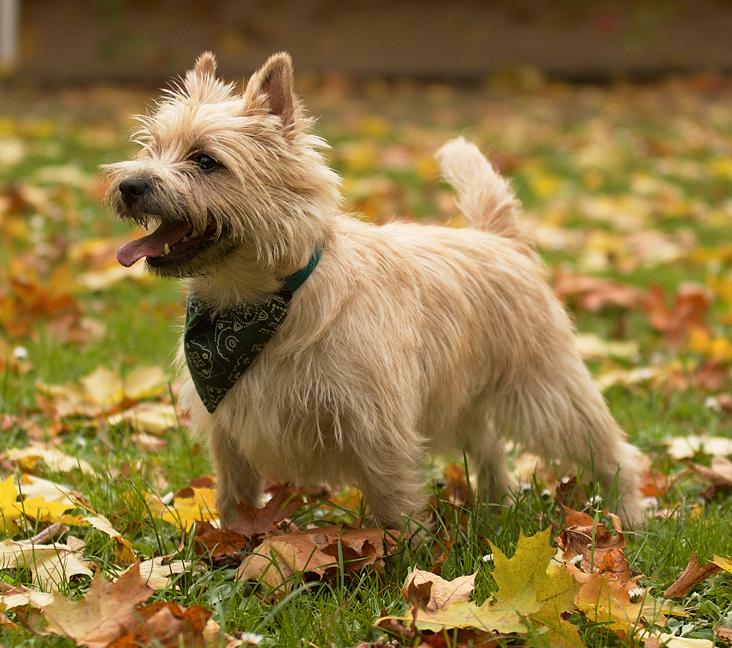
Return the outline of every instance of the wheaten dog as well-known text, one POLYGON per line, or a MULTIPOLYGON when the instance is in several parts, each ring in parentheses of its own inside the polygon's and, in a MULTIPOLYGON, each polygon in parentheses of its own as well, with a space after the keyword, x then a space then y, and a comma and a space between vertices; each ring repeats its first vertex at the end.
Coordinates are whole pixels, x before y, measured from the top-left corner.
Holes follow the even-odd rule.
POLYGON ((400 222, 377 227, 342 213, 338 178, 321 157, 326 144, 310 132, 311 124, 293 91, 292 63, 288 54, 275 54, 251 77, 243 93, 216 78, 214 57, 206 52, 177 88, 167 92, 135 136, 142 149, 136 159, 110 166, 109 202, 122 218, 158 225, 154 233, 121 248, 118 259, 127 266, 144 256, 154 274, 186 278, 190 295, 189 318, 198 330, 181 350, 181 368, 186 378, 180 401, 191 411, 194 429, 208 434, 217 472, 218 505, 224 524, 233 519, 238 499, 257 500, 262 478, 299 483, 352 484, 362 487, 375 520, 397 528, 426 505, 424 458, 431 451, 466 449, 477 467, 481 491, 495 501, 513 485, 502 452, 504 439, 512 439, 543 456, 585 466, 607 489, 615 484, 621 497, 620 510, 629 523, 640 522, 639 455, 616 424, 574 346, 571 321, 547 284, 543 265, 519 233, 516 222, 519 206, 510 188, 475 147, 461 139, 450 142, 437 154, 445 176, 454 185, 470 228, 453 229, 400 222), (207 384, 217 376, 206 341, 207 326, 230 382, 207 384), (296 289, 282 289, 284 280, 309 263, 296 289), (265 337, 251 344, 241 337, 250 325, 265 337), (256 322, 277 320, 270 331, 256 322))

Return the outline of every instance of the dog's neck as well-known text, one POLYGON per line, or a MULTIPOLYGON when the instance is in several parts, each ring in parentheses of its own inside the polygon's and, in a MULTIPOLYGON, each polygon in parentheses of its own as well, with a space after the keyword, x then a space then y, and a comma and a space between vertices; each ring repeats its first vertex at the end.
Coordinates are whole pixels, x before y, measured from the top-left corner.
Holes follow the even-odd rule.
POLYGON ((290 245, 286 258, 278 259, 274 263, 263 261, 253 245, 242 245, 229 252, 223 260, 207 273, 188 279, 187 283, 188 291, 215 310, 220 310, 235 304, 257 301, 270 294, 277 292, 282 286, 283 279, 306 265, 317 247, 327 248, 328 241, 332 238, 331 218, 322 218, 297 237, 297 242, 290 245))

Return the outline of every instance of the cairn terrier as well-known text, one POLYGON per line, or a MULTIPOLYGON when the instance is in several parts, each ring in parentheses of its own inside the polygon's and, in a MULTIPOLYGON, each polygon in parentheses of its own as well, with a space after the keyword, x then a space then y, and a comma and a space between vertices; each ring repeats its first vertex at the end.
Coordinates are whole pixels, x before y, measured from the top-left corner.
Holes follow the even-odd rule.
POLYGON ((156 227, 153 233, 120 248, 117 259, 126 267, 144 257, 154 275, 185 278, 190 301, 179 361, 185 378, 180 399, 191 414, 194 429, 208 436, 217 474, 217 504, 223 525, 235 519, 239 499, 257 503, 263 478, 300 484, 357 485, 364 492, 374 520, 395 529, 427 506, 425 461, 428 453, 464 449, 476 467, 480 492, 494 502, 513 488, 503 449, 507 438, 542 456, 587 467, 606 489, 617 488, 620 512, 628 524, 640 524, 639 455, 614 420, 575 347, 571 320, 547 283, 544 266, 518 230, 519 204, 509 186, 474 145, 457 138, 438 151, 438 160, 470 225, 461 229, 396 222, 377 227, 342 213, 339 176, 324 162, 325 142, 315 134, 293 87, 293 66, 288 53, 275 54, 251 77, 243 91, 217 78, 214 55, 204 52, 178 85, 167 91, 133 137, 142 149, 133 160, 110 165, 109 204, 121 218, 156 227))

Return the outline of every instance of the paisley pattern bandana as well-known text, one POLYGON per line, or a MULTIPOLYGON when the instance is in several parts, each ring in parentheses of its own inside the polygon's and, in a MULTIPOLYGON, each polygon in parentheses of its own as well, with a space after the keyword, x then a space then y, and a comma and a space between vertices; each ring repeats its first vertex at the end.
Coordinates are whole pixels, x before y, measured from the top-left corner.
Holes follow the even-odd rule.
POLYGON ((281 290, 258 303, 242 303, 217 312, 210 309, 191 293, 188 301, 184 335, 184 350, 187 365, 196 389, 206 409, 212 414, 226 394, 237 382, 276 332, 286 317, 288 305, 296 289, 302 285, 316 267, 321 255, 321 249, 317 248, 307 265, 285 279, 281 290))

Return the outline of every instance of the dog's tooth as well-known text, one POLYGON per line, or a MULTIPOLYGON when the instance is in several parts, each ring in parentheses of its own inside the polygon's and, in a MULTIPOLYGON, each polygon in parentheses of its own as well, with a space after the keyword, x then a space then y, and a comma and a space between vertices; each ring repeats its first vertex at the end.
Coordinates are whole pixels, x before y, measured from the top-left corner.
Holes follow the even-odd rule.
POLYGON ((189 240, 189 236, 187 235, 185 235, 181 240, 180 242, 184 243, 185 242, 189 240))
POLYGON ((164 246, 163 251, 163 255, 168 255, 170 252, 170 247, 168 243, 165 243, 164 246))

